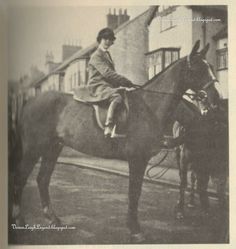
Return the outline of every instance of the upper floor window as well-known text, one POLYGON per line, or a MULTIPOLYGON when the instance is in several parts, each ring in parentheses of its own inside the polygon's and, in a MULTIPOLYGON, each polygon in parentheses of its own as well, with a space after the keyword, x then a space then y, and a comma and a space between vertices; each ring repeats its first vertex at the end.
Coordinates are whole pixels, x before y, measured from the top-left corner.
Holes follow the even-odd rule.
POLYGON ((228 69, 228 49, 226 48, 221 48, 223 49, 218 49, 217 52, 217 70, 221 70, 228 69))
POLYGON ((160 32, 162 32, 166 30, 170 29, 176 26, 177 24, 175 17, 176 16, 175 11, 176 13, 176 6, 172 6, 166 5, 165 6, 161 6, 159 7, 160 25, 160 32))
POLYGON ((149 52, 146 54, 147 58, 147 62, 149 79, 150 79, 160 72, 166 67, 168 66, 175 61, 179 59, 179 56, 180 48, 162 48, 149 52))
POLYGON ((175 26, 173 21, 173 17, 172 13, 161 17, 160 22, 160 30, 161 32, 169 29, 175 26))

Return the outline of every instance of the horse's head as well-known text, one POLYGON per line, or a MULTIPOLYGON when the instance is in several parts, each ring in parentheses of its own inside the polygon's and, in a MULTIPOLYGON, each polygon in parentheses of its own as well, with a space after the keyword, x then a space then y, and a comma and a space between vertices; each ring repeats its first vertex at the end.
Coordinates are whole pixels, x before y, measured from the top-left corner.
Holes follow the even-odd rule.
POLYGON ((201 91, 205 96, 205 101, 207 101, 209 105, 212 109, 216 109, 218 105, 219 101, 219 94, 216 88, 215 87, 215 82, 217 82, 217 80, 213 72, 212 67, 207 61, 206 58, 206 54, 209 48, 209 44, 206 45, 202 50, 198 52, 199 47, 200 45, 200 41, 198 40, 195 44, 189 56, 186 57, 187 66, 186 75, 185 81, 189 88, 197 92, 201 91))
POLYGON ((189 89, 184 93, 183 98, 184 99, 191 103, 198 109, 202 116, 203 115, 207 115, 210 108, 209 104, 207 100, 207 95, 205 91, 201 90, 197 92, 194 91, 190 89, 189 89))

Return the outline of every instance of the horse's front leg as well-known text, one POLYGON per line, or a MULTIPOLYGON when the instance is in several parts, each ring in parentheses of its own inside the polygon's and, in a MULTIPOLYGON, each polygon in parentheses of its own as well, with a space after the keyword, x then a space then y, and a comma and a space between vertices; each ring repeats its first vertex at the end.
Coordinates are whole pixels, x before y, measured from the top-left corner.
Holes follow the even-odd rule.
POLYGON ((208 186, 209 178, 209 173, 207 172, 198 172, 197 175, 197 187, 200 199, 201 206, 204 213, 204 214, 208 215, 209 206, 209 202, 207 190, 208 186))
POLYGON ((212 176, 212 181, 216 184, 217 192, 219 203, 219 207, 222 213, 226 211, 227 211, 228 207, 226 197, 226 190, 227 176, 224 171, 223 173, 219 174, 216 176, 212 176))
POLYGON ((179 161, 177 161, 179 169, 180 182, 179 191, 179 198, 176 209, 176 218, 179 219, 183 219, 184 217, 184 213, 185 195, 185 190, 187 186, 187 168, 188 170, 187 154, 186 156, 187 151, 182 148, 181 148, 180 152, 179 161))
POLYGON ((141 191, 143 180, 144 175, 148 160, 147 160, 143 158, 131 158, 133 159, 129 159, 129 194, 128 192, 129 201, 128 214, 128 218, 127 222, 131 233, 131 242, 139 243, 144 241, 145 240, 140 228, 140 226, 138 220, 138 204, 139 198, 141 194, 141 191))

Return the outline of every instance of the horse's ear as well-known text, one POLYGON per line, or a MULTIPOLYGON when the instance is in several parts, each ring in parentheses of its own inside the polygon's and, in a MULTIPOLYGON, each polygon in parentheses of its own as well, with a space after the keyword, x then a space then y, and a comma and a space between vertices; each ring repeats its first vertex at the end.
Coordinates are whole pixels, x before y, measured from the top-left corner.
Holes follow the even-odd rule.
POLYGON ((209 42, 200 52, 200 54, 204 59, 206 56, 207 51, 208 52, 210 46, 209 42))
POLYGON ((200 40, 197 40, 190 54, 190 58, 197 53, 198 50, 200 46, 200 40))

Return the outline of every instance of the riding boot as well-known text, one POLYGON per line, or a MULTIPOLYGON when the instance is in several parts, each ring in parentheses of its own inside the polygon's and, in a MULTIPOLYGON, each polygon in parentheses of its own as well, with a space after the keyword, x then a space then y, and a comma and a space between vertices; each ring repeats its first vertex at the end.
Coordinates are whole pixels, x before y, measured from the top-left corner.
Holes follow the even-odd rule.
POLYGON ((122 97, 119 95, 115 96, 113 98, 108 109, 105 125, 105 128, 104 133, 105 137, 107 137, 111 136, 112 131, 114 127, 114 115, 117 107, 122 101, 122 97))

